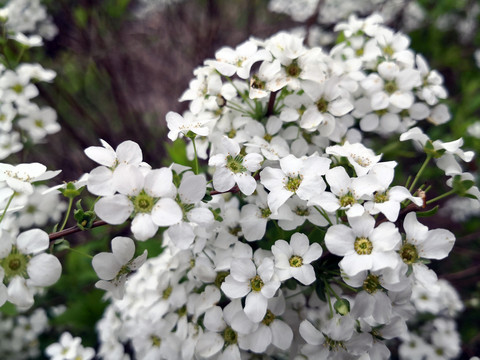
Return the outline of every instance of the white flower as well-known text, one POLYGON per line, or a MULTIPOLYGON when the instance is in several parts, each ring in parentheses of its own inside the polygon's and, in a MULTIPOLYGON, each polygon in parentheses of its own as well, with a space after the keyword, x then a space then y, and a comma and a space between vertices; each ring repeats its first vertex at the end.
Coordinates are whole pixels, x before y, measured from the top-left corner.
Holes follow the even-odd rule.
POLYGON ((394 173, 393 167, 379 163, 370 170, 369 174, 375 176, 376 181, 378 186, 375 190, 375 194, 371 197, 371 201, 367 201, 364 205, 364 207, 372 216, 382 212, 389 221, 394 222, 397 220, 401 205, 400 205, 404 200, 408 199, 418 206, 423 205, 423 200, 418 197, 414 197, 404 186, 396 186, 389 188, 390 183, 393 181, 394 173))
POLYGON ((50 360, 88 360, 92 359, 95 355, 94 349, 89 347, 85 348, 81 345, 82 338, 78 337, 74 337, 68 332, 64 332, 61 336, 58 343, 54 343, 49 345, 45 350, 46 355, 49 356, 50 360))
POLYGON ((97 167, 90 172, 87 185, 88 190, 93 194, 101 196, 113 195, 117 191, 114 185, 114 180, 116 171, 119 165, 128 165, 142 166, 143 153, 138 144, 132 141, 125 141, 118 145, 115 150, 106 142, 100 138, 103 147, 95 146, 88 147, 84 151, 87 156, 102 166, 97 167))
MULTIPOLYGON (((300 127, 308 131, 314 131, 323 123, 335 124, 335 117, 339 117, 345 115, 353 109, 353 106, 345 96, 344 92, 340 87, 338 78, 333 77, 321 84, 310 82, 306 82, 303 86, 305 92, 311 99, 313 103, 307 107, 301 118, 299 123, 300 127)), ((329 132, 321 131, 322 136, 328 136, 334 128, 334 125, 329 132)))
POLYGON ((172 198, 176 192, 172 180, 172 171, 167 168, 143 171, 138 167, 131 165, 125 165, 115 169, 114 185, 120 194, 103 197, 95 204, 94 210, 99 217, 110 224, 120 224, 124 222, 133 214, 131 229, 136 239, 143 241, 155 235, 159 226, 169 226, 180 222, 183 216, 180 206, 172 198))
POLYGON ((186 112, 183 116, 175 112, 169 111, 166 116, 167 125, 169 129, 168 138, 173 141, 177 139, 180 134, 185 135, 189 132, 202 136, 206 136, 210 133, 207 125, 212 119, 208 117, 198 115, 198 116, 190 112, 186 112))
POLYGON ((30 109, 26 116, 19 119, 18 124, 22 129, 26 130, 32 139, 37 142, 45 137, 49 134, 57 133, 61 128, 57 121, 57 114, 53 108, 47 107, 37 108, 39 107, 35 105, 30 109))
POLYGON ((455 240, 455 236, 450 231, 443 229, 436 229, 430 230, 418 221, 414 212, 411 212, 406 215, 404 222, 404 229, 406 234, 406 238, 400 249, 399 253, 402 260, 407 266, 412 266, 414 278, 427 288, 430 288, 437 280, 436 274, 420 261, 423 259, 441 259, 446 258, 453 247, 455 240))
POLYGON ((372 196, 376 186, 376 180, 373 176, 369 175, 360 176, 355 178, 350 178, 344 167, 339 166, 328 170, 325 176, 327 182, 330 186, 331 192, 325 192, 311 199, 308 205, 317 205, 329 212, 334 212, 338 209, 346 210, 346 215, 349 217, 359 216, 363 214, 365 210, 359 202, 364 197, 372 196))
POLYGON ((27 163, 14 166, 9 164, 0 163, 0 181, 6 181, 6 184, 14 191, 19 193, 32 194, 34 191, 32 184, 34 182, 51 179, 62 171, 47 171, 45 165, 38 163, 27 163))
POLYGON ((353 276, 364 270, 378 270, 386 268, 395 268, 400 259, 398 255, 394 251, 401 240, 401 236, 393 223, 385 222, 375 228, 375 218, 365 213, 364 215, 356 217, 349 217, 348 220, 351 227, 341 224, 331 226, 327 231, 325 238, 325 245, 330 252, 336 255, 344 257, 339 264, 342 270, 349 276, 353 276))
POLYGON ((290 244, 283 240, 277 240, 271 249, 272 252, 275 258, 275 263, 276 273, 281 281, 286 280, 292 277, 294 278, 304 285, 308 285, 314 282, 316 279, 315 273, 311 262, 318 259, 322 254, 323 250, 319 244, 317 243, 310 244, 308 237, 304 234, 300 233, 294 233, 291 237, 290 244))
POLYGON ((266 314, 268 302, 268 299, 273 297, 281 284, 274 275, 274 261, 270 258, 264 258, 258 266, 250 259, 246 258, 234 258, 231 264, 230 273, 225 279, 221 286, 222 291, 229 297, 233 299, 241 298, 246 296, 244 312, 250 320, 254 322, 260 322, 266 314))
POLYGON ((124 285, 130 273, 138 269, 146 260, 147 254, 147 250, 141 255, 133 259, 135 251, 134 241, 127 237, 116 237, 111 241, 112 253, 103 252, 96 254, 92 260, 92 265, 95 271, 101 280, 94 285, 98 288, 103 289, 111 292, 115 299, 119 299, 123 298, 124 292, 124 285))
POLYGON ((350 144, 347 140, 343 145, 335 145, 327 147, 325 153, 337 156, 346 157, 355 170, 357 176, 361 176, 367 174, 370 169, 376 164, 378 163, 381 158, 381 155, 377 155, 370 149, 359 143, 350 144))
POLYGON ((61 273, 61 265, 58 259, 54 256, 44 252, 48 247, 50 243, 48 234, 42 230, 38 229, 32 229, 19 234, 16 240, 11 239, 3 231, 0 243, 0 263, 4 272, 4 280, 8 285, 8 300, 21 308, 28 308, 34 304, 33 294, 36 287, 52 286, 60 277, 61 273))
POLYGON ((210 358, 216 354, 220 353, 216 358, 219 360, 241 360, 239 347, 246 348, 244 339, 254 328, 252 323, 245 319, 247 321, 241 321, 242 327, 233 328, 233 321, 237 318, 243 318, 245 315, 242 310, 241 303, 237 300, 232 300, 223 310, 218 306, 213 307, 205 313, 204 324, 206 329, 204 333, 200 336, 196 345, 196 354, 203 358, 210 358))
POLYGON ((8 37, 10 38, 25 46, 26 47, 35 47, 42 46, 43 44, 43 40, 40 35, 35 35, 27 36, 20 32, 15 34, 8 37))
POLYGON ((307 200, 321 193, 325 190, 326 186, 325 182, 321 176, 325 174, 329 167, 331 160, 315 154, 307 158, 297 158, 292 155, 288 155, 280 160, 280 169, 267 167, 261 171, 260 175, 262 184, 270 191, 268 195, 268 205, 272 212, 276 213, 280 207, 294 194, 297 194, 300 199, 307 200))
POLYGON ((242 206, 240 216, 240 223, 243 235, 247 241, 254 241, 262 239, 265 234, 267 224, 269 219, 277 219, 281 220, 290 219, 292 217, 287 205, 283 205, 278 211, 278 214, 274 215, 268 206, 267 199, 267 194, 262 185, 258 184, 256 190, 256 197, 250 199, 255 202, 242 206))
MULTIPOLYGON (((291 345, 293 338, 293 332, 289 324, 279 318, 285 311, 285 298, 281 293, 279 296, 269 299, 267 312, 263 320, 258 325, 258 327, 247 335, 244 341, 248 345, 248 349, 256 353, 264 353, 271 343, 272 344, 282 350, 287 350, 291 345)), ((236 322, 234 318, 234 326, 236 322)))
POLYGON ((263 49, 258 50, 257 44, 253 40, 249 40, 237 46, 235 50, 228 47, 223 47, 215 53, 216 60, 209 60, 205 61, 205 64, 212 66, 221 74, 230 77, 236 74, 243 79, 248 79, 250 75, 250 69, 255 62, 263 60, 270 60, 272 56, 267 50, 263 49))
POLYGON ((240 154, 240 146, 235 141, 225 136, 222 139, 222 144, 225 149, 226 153, 213 155, 209 160, 209 166, 217 166, 213 178, 213 185, 215 189, 220 192, 224 192, 230 190, 236 183, 241 192, 246 195, 250 195, 254 192, 257 185, 256 181, 250 173, 259 170, 264 156, 255 153, 251 153, 244 156, 240 154))

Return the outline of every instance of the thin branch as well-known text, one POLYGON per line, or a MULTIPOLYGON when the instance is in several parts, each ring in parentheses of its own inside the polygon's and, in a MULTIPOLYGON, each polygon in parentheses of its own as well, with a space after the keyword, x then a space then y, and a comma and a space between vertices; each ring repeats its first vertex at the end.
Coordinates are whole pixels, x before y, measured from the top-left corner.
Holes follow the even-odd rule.
MULTIPOLYGON (((64 230, 53 233, 49 235, 49 240, 51 241, 64 237, 64 236, 79 232, 83 230, 76 225, 75 226, 68 228, 64 230)), ((108 224, 106 222, 102 220, 97 220, 99 221, 95 221, 92 225, 92 229, 93 228, 101 226, 108 224)))

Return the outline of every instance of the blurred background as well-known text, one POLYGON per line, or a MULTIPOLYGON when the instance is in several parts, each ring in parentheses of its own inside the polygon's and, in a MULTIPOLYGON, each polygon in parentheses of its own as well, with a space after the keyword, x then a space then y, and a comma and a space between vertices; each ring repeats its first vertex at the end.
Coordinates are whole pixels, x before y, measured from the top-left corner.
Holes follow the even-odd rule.
MULTIPOLYGON (((445 0, 391 1, 373 0, 351 1, 304 0, 299 1, 265 0, 43 0, 53 25, 58 29, 43 47, 33 49, 23 61, 39 62, 46 68, 56 70, 57 76, 53 83, 39 85, 41 103, 56 109, 62 131, 49 136, 45 143, 33 145, 3 161, 12 163, 40 161, 50 169, 63 169, 62 180, 74 180, 93 168, 93 163, 82 151, 89 146, 99 145, 99 137, 115 147, 126 139, 138 142, 142 147, 145 161, 156 167, 170 164, 168 152, 171 146, 166 137, 165 114, 169 111, 183 112, 189 104, 177 102, 193 77, 193 70, 223 46, 234 47, 251 36, 263 39, 281 30, 293 29, 305 36, 307 44, 328 47, 336 41, 333 29, 336 22, 347 19, 352 12, 362 17, 377 11, 384 16, 386 24, 409 35, 412 49, 424 55, 431 67, 442 74, 450 96, 446 102, 452 114, 452 121, 430 131, 430 137, 453 140, 464 136, 466 149, 480 152, 480 34, 478 30, 480 15, 480 2, 473 0, 445 0)), ((431 226, 456 230, 457 242, 449 259, 440 263, 436 269, 440 276, 451 281, 467 306, 458 322, 463 341, 463 358, 467 359, 480 353, 480 210, 466 202, 451 205, 431 226)), ((96 305, 103 293, 94 291, 90 298, 74 299, 81 291, 68 295, 69 312, 56 323, 61 327, 71 323, 89 346, 94 346, 96 335, 92 330, 104 307, 96 305)), ((67 276, 55 287, 52 304, 61 303, 71 282, 83 284, 89 289, 96 279, 88 260, 72 256, 66 260, 65 272, 67 276), (80 273, 83 268, 87 273, 82 280, 67 274, 80 273)), ((475 172, 479 163, 475 158, 468 171, 475 172)), ((87 251, 103 245, 85 244, 87 251)))

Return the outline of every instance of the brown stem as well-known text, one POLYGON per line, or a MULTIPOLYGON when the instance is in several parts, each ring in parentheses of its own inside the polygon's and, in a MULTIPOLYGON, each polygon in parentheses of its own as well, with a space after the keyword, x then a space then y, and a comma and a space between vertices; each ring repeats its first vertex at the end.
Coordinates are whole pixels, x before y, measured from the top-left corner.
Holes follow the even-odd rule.
MULTIPOLYGON (((49 235, 49 240, 52 241, 77 232, 84 231, 76 225, 75 226, 53 233, 49 235)), ((92 225, 92 228, 102 226, 107 224, 106 222, 102 220, 97 220, 99 221, 95 221, 92 225)))
POLYGON ((274 108, 276 96, 278 92, 279 91, 274 91, 270 93, 270 96, 267 109, 266 115, 264 116, 268 118, 269 116, 274 114, 274 108))

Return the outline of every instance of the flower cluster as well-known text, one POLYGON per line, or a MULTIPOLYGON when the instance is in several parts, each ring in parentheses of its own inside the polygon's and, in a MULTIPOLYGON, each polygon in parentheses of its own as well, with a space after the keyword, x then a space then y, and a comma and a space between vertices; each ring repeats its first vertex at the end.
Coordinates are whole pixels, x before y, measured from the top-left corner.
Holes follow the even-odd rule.
MULTIPOLYGON (((61 278, 62 265, 54 253, 70 246, 62 237, 74 200, 85 187, 97 198, 86 211, 78 200, 73 214, 77 224, 65 232, 70 233, 106 224, 128 226, 110 241, 111 250, 92 255, 91 264, 99 279, 95 284, 111 302, 97 326, 101 343, 97 354, 66 331, 44 351, 51 359, 76 358, 128 359, 131 352, 138 359, 239 359, 252 357, 322 359, 386 359, 390 357, 389 340, 400 339, 399 355, 403 358, 457 357, 460 346, 453 318, 462 307, 453 288, 436 275, 429 262, 447 258, 456 240, 450 230, 428 227, 419 220, 438 211, 430 205, 454 193, 479 205, 480 194, 473 175, 463 168, 476 154, 462 149, 463 139, 432 139, 427 130, 450 120, 442 76, 410 48, 410 38, 383 25, 383 18, 377 13, 362 20, 353 15, 334 26, 339 39, 331 49, 305 46, 303 37, 283 31, 265 40, 251 38, 235 48, 223 47, 194 71, 195 77, 179 100, 188 102, 188 110, 181 114, 170 112, 166 115, 169 140, 185 139, 190 166, 178 164, 156 168, 145 162, 140 145, 127 139, 115 148, 102 139, 101 146, 86 147, 84 154, 98 165, 78 181, 50 188, 34 184, 59 174, 40 163, 0 164, 0 307, 8 301, 21 311, 33 307, 35 295, 61 278), (147 260, 147 251, 136 255, 135 240, 143 242, 161 236, 161 255, 147 260), (417 150, 425 159, 423 165, 403 163, 399 149, 417 150), (434 173, 448 190, 444 193, 423 183, 429 163, 434 173), (53 220, 57 223, 66 208, 65 219, 51 235, 38 228, 53 220), (68 206, 59 202, 57 189, 69 200, 68 206), (417 316, 429 312, 434 320, 417 316)), ((28 142, 33 144, 60 130, 54 109, 38 107, 32 100, 40 93, 34 82, 51 82, 56 74, 38 64, 9 63, 6 56, 0 66, 0 159, 20 150, 28 142)), ((8 36, 3 43, 19 48, 20 54, 29 47, 40 46, 53 28, 41 28, 47 17, 38 1, 12 0, 0 12, 0 21, 8 36)), ((329 12, 330 1, 289 2, 289 9, 301 5, 303 21, 323 5, 321 23, 337 22, 345 14, 329 12)), ((45 327, 44 314, 34 312, 36 321, 18 318, 36 331, 22 333, 34 340, 45 327)), ((372 1, 358 1, 355 6, 373 5, 372 1)), ((281 1, 270 1, 273 10, 281 1)))
MULTIPOLYGON (((428 262, 447 257, 456 241, 454 235, 446 229, 430 229, 418 220, 417 212, 446 195, 456 194, 478 199, 480 194, 470 174, 462 171, 462 162, 470 162, 475 154, 461 150, 462 140, 447 142, 430 139, 422 129, 448 122, 450 115, 442 101, 447 95, 439 73, 430 69, 425 59, 410 49, 408 37, 383 26, 378 15, 362 20, 353 17, 336 27, 343 39, 328 53, 322 49, 305 47, 301 38, 283 31, 266 40, 251 39, 233 49, 224 47, 195 71, 196 77, 181 98, 191 106, 183 115, 171 112, 166 117, 170 140, 185 137, 194 170, 174 164, 169 168, 153 169, 142 161, 141 149, 133 142, 124 142, 114 150, 107 144, 86 149, 87 155, 101 165, 89 174, 88 189, 101 197, 95 205, 96 214, 107 223, 118 224, 130 219, 133 236, 142 241, 155 236, 160 227, 168 227, 163 234, 163 253, 140 267, 132 263, 134 251, 131 239, 115 238, 126 247, 106 255, 111 263, 108 274, 99 256, 92 263, 101 279, 112 280, 138 269, 126 284, 124 300, 119 299, 124 281, 115 281, 114 300, 98 326, 102 342, 99 355, 108 360, 124 356, 122 342, 129 340, 138 358, 189 359, 193 358, 238 359, 248 353, 262 353, 277 358, 389 358, 390 352, 385 343, 390 339, 413 340, 406 323, 415 316, 416 294, 422 291, 440 295, 442 284, 428 262), (427 158, 413 180, 401 177, 400 163, 375 150, 379 140, 395 142, 411 140, 427 158), (452 190, 434 199, 425 185, 416 186, 431 159, 446 176, 452 190), (208 186, 197 159, 204 159, 212 180, 208 186)), ((433 325, 443 337, 447 332, 440 321, 433 325)))
POLYGON ((0 26, 5 29, 7 36, 3 41, 20 48, 17 64, 5 58, 0 63, 0 90, 1 94, 0 111, 0 160, 23 149, 23 144, 29 141, 36 143, 43 141, 47 135, 55 133, 61 129, 57 121, 57 115, 55 110, 47 106, 41 107, 32 101, 39 95, 39 90, 35 84, 39 82, 51 82, 57 74, 52 70, 44 69, 39 63, 19 63, 21 56, 26 49, 43 45, 42 35, 47 38, 53 37, 56 33, 56 29, 53 24, 46 22, 47 16, 45 9, 39 0, 33 1, 15 0, 9 2, 4 8, 0 9, 0 26))
POLYGON ((39 337, 46 332, 49 328, 47 313, 44 309, 37 309, 31 313, 18 316, 14 318, 10 316, 6 316, 2 313, 0 316, 0 352, 4 358, 18 360, 29 359, 38 357, 41 353, 39 337))

